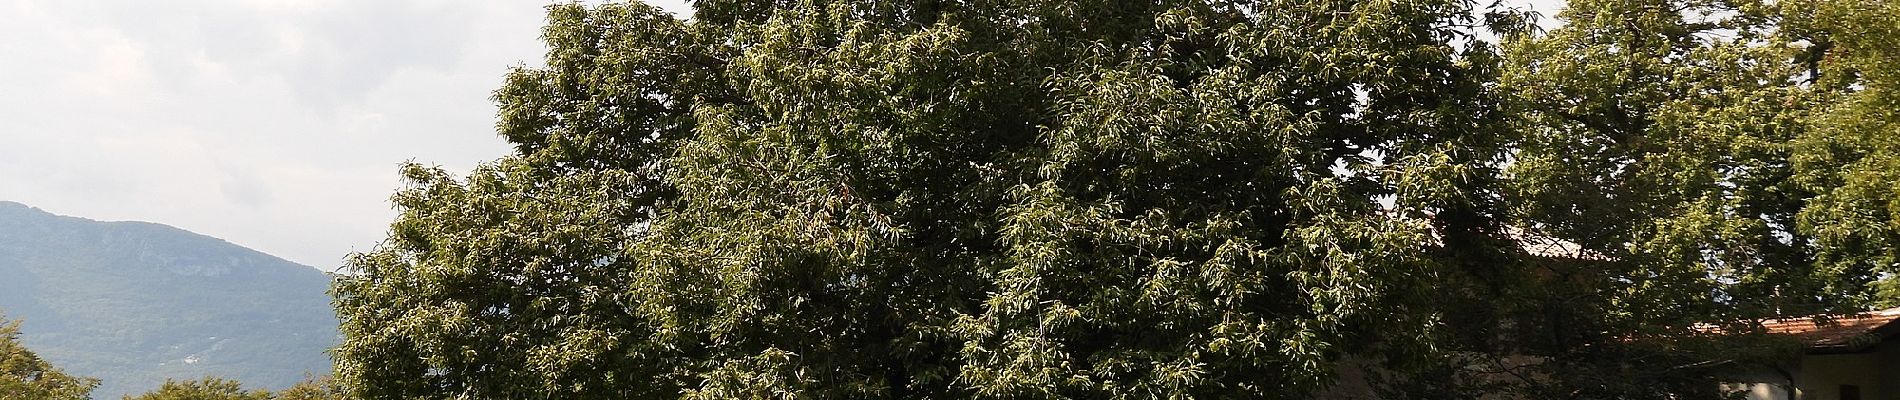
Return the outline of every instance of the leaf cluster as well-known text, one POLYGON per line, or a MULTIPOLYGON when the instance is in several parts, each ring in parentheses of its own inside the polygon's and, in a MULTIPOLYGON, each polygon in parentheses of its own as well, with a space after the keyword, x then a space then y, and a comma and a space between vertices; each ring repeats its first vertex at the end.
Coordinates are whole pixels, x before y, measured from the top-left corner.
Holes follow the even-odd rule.
POLYGON ((1745 333, 1768 315, 1854 310, 1886 295, 1875 283, 1894 270, 1892 137, 1891 53, 1893 9, 1822 0, 1808 4, 1713 0, 1574 0, 1559 30, 1532 33, 1522 12, 1458 0, 954 1, 702 0, 689 20, 638 3, 550 7, 546 67, 516 69, 496 94, 500 132, 517 150, 458 179, 437 168, 407 165, 388 242, 353 258, 335 293, 346 342, 336 350, 340 385, 360 398, 1309 398, 1340 386, 1341 370, 1357 368, 1388 398, 1462 397, 1486 393, 1617 398, 1719 395, 1709 382, 1720 367, 1785 355, 1790 344, 1756 335, 1737 353, 1702 322, 1745 333))
POLYGON ((93 388, 99 384, 97 379, 69 375, 22 346, 18 341, 21 322, 0 318, 0 397, 24 400, 79 400, 88 399, 93 388))

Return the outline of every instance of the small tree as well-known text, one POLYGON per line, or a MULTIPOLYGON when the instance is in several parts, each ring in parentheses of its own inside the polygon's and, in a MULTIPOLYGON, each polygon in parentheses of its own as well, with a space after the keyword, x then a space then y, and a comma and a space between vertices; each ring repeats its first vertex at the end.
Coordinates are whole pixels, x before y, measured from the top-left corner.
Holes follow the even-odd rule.
POLYGON ((266 390, 245 390, 240 382, 214 377, 206 377, 202 379, 179 381, 169 379, 157 389, 137 396, 124 396, 125 400, 270 400, 274 397, 266 390))
POLYGON ((517 151, 458 179, 438 169, 409 165, 388 241, 353 258, 335 293, 345 341, 336 351, 339 381, 364 398, 1305 398, 1326 387, 1335 368, 1357 360, 1394 373, 1393 397, 1463 397, 1510 390, 1537 397, 1666 398, 1714 394, 1709 367, 1726 347, 1695 324, 1716 320, 1737 333, 1769 314, 1854 310, 1867 299, 1866 282, 1896 273, 1895 162, 1892 2, 1705 0, 1574 0, 1556 32, 1529 34, 1520 15, 1493 9, 1479 22, 1467 0, 1100 0, 984 1, 703 0, 689 20, 641 4, 559 5, 549 10, 547 67, 516 70, 499 91, 500 133, 517 151), (1505 52, 1472 35, 1483 27, 1504 28, 1505 52), (1526 240, 1556 242, 1567 255, 1522 251, 1526 240))
POLYGON ((90 398, 90 392, 99 384, 97 379, 69 375, 42 359, 19 343, 21 321, 7 320, 0 314, 0 398, 27 400, 85 400, 90 398))
POLYGON ((343 388, 328 375, 309 377, 290 387, 276 392, 273 397, 274 400, 341 400, 345 398, 343 388))

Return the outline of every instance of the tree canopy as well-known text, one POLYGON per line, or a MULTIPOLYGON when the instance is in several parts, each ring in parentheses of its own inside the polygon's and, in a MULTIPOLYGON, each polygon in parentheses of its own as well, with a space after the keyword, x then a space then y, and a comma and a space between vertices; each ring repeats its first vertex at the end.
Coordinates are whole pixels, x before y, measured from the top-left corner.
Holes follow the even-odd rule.
POLYGON ((0 315, 0 397, 23 400, 89 400, 92 389, 98 385, 97 379, 68 375, 20 344, 18 340, 21 321, 9 320, 0 315))
POLYGON ((245 390, 241 382, 214 377, 206 377, 201 379, 185 380, 168 380, 159 387, 149 392, 136 396, 125 396, 124 400, 272 400, 272 395, 266 390, 245 390))
POLYGON ((1574 0, 1557 30, 1537 33, 1523 12, 1461 0, 991 1, 702 0, 688 19, 643 4, 557 5, 549 9, 546 67, 517 69, 496 92, 498 131, 516 151, 459 179, 438 168, 409 165, 388 241, 351 259, 335 291, 345 341, 336 351, 339 383, 362 398, 1309 398, 1332 385, 1339 369, 1374 364, 1385 396, 1430 398, 1502 390, 1625 399, 1715 390, 1703 369, 1629 366, 1630 356, 1646 353, 1693 365, 1716 350, 1694 323, 1716 321, 1746 332, 1749 321, 1780 314, 1852 310, 1896 296, 1880 289, 1897 262, 1895 204, 1894 7, 1841 1, 1574 0), (1603 373, 1516 382, 1474 375, 1473 366, 1526 355, 1545 360, 1535 368, 1603 373))
POLYGON ((124 396, 124 400, 338 400, 346 398, 339 387, 328 377, 308 377, 296 384, 274 393, 266 390, 254 389, 245 389, 242 382, 213 376, 208 376, 199 379, 181 380, 169 379, 159 387, 136 396, 124 396))
MULTIPOLYGON (((1892 178, 1867 178, 1851 157, 1823 154, 1835 151, 1881 151, 1875 140, 1843 145, 1819 145, 1843 139, 1838 120, 1846 99, 1870 96, 1869 80, 1852 70, 1848 56, 1865 51, 1838 48, 1841 38, 1895 37, 1895 32, 1849 33, 1828 14, 1875 11, 1839 1, 1785 2, 1702 0, 1573 0, 1560 18, 1566 25, 1543 35, 1520 36, 1506 40, 1508 62, 1499 81, 1521 140, 1513 144, 1505 181, 1512 219, 1524 238, 1566 244, 1568 256, 1593 259, 1586 263, 1543 262, 1530 265, 1531 272, 1547 277, 1530 303, 1547 315, 1537 318, 1547 331, 1525 340, 1532 353, 1556 355, 1548 366, 1563 382, 1557 390, 1608 398, 1638 398, 1712 387, 1709 366, 1750 353, 1675 341, 1653 349, 1629 336, 1705 341, 1706 323, 1723 324, 1728 332, 1748 331, 1759 318, 1858 311, 1881 296, 1874 282, 1894 272, 1890 229, 1874 227, 1892 222, 1883 204, 1893 194, 1844 190, 1842 172, 1891 185, 1892 178), (1619 373, 1635 358, 1660 367, 1642 374, 1619 373)), ((1892 137, 1893 129, 1859 121, 1846 124, 1859 135, 1892 137)))

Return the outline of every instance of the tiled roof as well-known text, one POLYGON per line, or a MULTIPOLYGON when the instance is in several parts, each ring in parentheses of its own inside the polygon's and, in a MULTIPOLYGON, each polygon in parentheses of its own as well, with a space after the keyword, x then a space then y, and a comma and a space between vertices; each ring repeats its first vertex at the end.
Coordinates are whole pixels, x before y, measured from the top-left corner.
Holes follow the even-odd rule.
POLYGON ((1515 227, 1507 227, 1506 232, 1513 237, 1527 254, 1537 257, 1597 261, 1610 261, 1609 257, 1595 251, 1584 248, 1579 244, 1554 237, 1538 234, 1515 227))
POLYGON ((1765 320, 1762 325, 1768 333, 1791 335, 1806 341, 1811 351, 1858 351, 1876 343, 1900 329, 1900 324, 1893 323, 1900 318, 1900 307, 1857 314, 1826 317, 1805 317, 1765 320))

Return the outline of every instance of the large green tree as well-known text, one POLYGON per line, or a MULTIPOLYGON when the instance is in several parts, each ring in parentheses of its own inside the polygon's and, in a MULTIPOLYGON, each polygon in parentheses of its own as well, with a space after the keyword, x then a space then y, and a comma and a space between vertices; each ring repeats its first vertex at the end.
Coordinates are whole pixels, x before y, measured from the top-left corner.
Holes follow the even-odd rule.
POLYGON ((1886 278, 1876 283, 1875 302, 1882 306, 1900 306, 1900 265, 1900 110, 1900 55, 1900 2, 1831 0, 1807 2, 1811 7, 1789 10, 1787 18, 1811 37, 1802 42, 1814 51, 1804 54, 1810 82, 1827 96, 1805 121, 1813 132, 1796 140, 1792 164, 1799 172, 1798 183, 1817 194, 1797 216, 1797 228, 1812 238, 1817 267, 1831 271, 1870 273, 1886 278))
POLYGON ((1540 375, 1554 378, 1528 386, 1542 394, 1606 398, 1661 398, 1711 390, 1724 367, 1788 351, 1791 343, 1711 337, 1710 322, 1729 333, 1750 331, 1764 317, 1860 311, 1876 294, 1873 283, 1895 272, 1892 163, 1894 108, 1879 106, 1882 74, 1891 74, 1890 44, 1898 37, 1892 7, 1880 2, 1712 0, 1573 0, 1559 17, 1566 24, 1548 34, 1510 38, 1501 84, 1522 137, 1513 147, 1506 185, 1513 219, 1527 242, 1544 244, 1546 259, 1528 263, 1533 293, 1513 303, 1526 309, 1517 320, 1533 327, 1504 351, 1550 356, 1540 375))
POLYGON ((335 289, 346 340, 337 353, 339 380, 366 398, 1069 398, 1306 397, 1325 386, 1333 364, 1350 354, 1381 360, 1425 360, 1439 331, 1433 291, 1446 276, 1482 276, 1508 243, 1498 227, 1495 180, 1505 128, 1490 87, 1498 57, 1470 35, 1482 24, 1464 0, 1064 1, 707 1, 686 21, 641 4, 552 7, 546 67, 517 70, 494 96, 501 107, 500 132, 517 151, 458 180, 437 169, 411 166, 389 241, 349 262, 354 274, 335 289))
POLYGON ((90 398, 90 393, 99 382, 95 379, 69 375, 42 359, 18 342, 20 321, 9 320, 0 315, 0 398, 26 400, 82 400, 90 398))
POLYGON ((700 0, 689 20, 638 3, 550 7, 546 67, 515 70, 497 92, 500 133, 516 151, 459 179, 439 169, 409 165, 388 241, 354 258, 335 292, 346 341, 336 352, 339 383, 364 398, 1306 398, 1326 389, 1340 368, 1367 368, 1386 398, 1452 398, 1507 391, 1539 398, 1677 398, 1715 395, 1718 368, 1791 350, 1789 342, 1745 335, 1765 316, 1846 311, 1899 297, 1882 287, 1900 259, 1895 167, 1899 167, 1895 6, 1875 1, 1574 0, 1550 33, 1527 31, 1524 16, 1459 0, 1011 1, 700 0), (1480 39, 1487 30, 1501 38, 1503 51, 1480 39))

